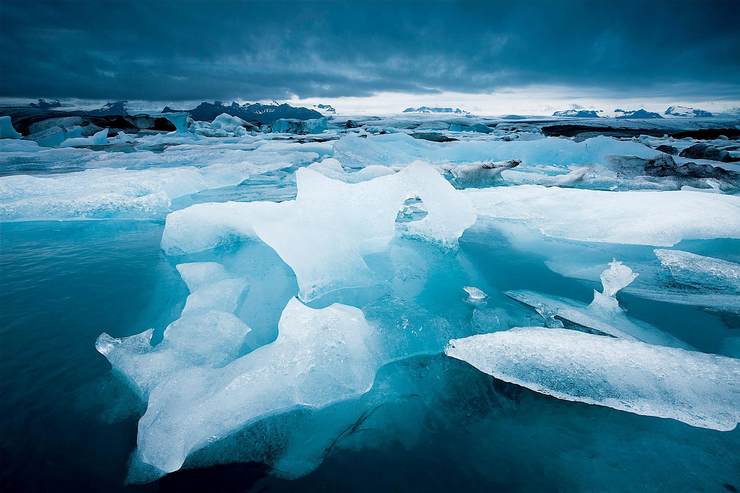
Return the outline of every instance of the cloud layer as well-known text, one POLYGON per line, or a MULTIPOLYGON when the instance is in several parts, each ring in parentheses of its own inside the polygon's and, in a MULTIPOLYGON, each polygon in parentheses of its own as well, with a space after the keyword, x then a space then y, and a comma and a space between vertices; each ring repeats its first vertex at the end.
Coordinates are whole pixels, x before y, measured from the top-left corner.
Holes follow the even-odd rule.
POLYGON ((400 4, 396 2, 213 2, 179 1, 87 2, 4 0, 0 13, 0 96, 162 100, 298 98, 364 96, 379 92, 432 93, 450 91, 474 93, 529 86, 556 86, 621 95, 740 99, 740 12, 735 1, 671 1, 637 2, 553 1, 419 2, 400 4))

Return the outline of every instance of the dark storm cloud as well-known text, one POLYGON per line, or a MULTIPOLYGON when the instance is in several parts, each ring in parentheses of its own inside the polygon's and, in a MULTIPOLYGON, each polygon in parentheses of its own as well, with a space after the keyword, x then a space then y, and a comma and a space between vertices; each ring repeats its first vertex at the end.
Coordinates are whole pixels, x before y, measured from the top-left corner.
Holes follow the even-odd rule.
POLYGON ((379 91, 430 92, 445 91, 477 92, 530 85, 561 85, 579 89, 597 90, 609 95, 740 97, 740 10, 736 2, 686 1, 560 1, 414 2, 282 3, 166 1, 106 1, 86 2, 1 0, 0 7, 0 96, 20 97, 38 96, 166 100, 240 97, 246 99, 298 97, 360 96, 379 91))

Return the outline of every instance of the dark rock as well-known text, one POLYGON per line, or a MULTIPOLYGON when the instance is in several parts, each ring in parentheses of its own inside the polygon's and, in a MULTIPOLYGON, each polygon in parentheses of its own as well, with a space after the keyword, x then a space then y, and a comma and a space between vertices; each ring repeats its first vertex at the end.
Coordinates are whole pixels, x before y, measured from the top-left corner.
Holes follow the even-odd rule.
POLYGON ((734 161, 727 151, 702 143, 697 143, 683 150, 678 156, 694 159, 705 159, 726 162, 734 161))
POLYGON ((678 150, 674 147, 669 145, 662 144, 664 145, 660 145, 655 149, 661 152, 673 155, 677 154, 678 150))
POLYGON ((417 132, 410 135, 416 139, 426 140, 434 142, 447 142, 456 141, 459 139, 452 138, 447 136, 443 134, 432 132, 417 132))
POLYGON ((351 120, 347 120, 345 123, 344 127, 348 129, 357 128, 361 127, 360 126, 358 123, 351 120))
POLYGON ((672 176, 676 177, 702 179, 705 178, 712 178, 722 180, 737 180, 740 176, 739 174, 732 171, 706 164, 698 164, 691 162, 678 165, 671 156, 664 154, 657 158, 650 160, 645 160, 644 165, 644 171, 647 176, 664 177, 672 176))
POLYGON ((562 123, 553 125, 546 125, 541 128, 542 133, 547 136, 570 137, 588 137, 600 135, 627 138, 643 135, 661 137, 665 135, 678 139, 689 138, 700 140, 712 140, 724 135, 731 139, 740 137, 740 129, 732 128, 699 129, 683 130, 676 130, 657 128, 635 128, 589 125, 574 123, 562 123))

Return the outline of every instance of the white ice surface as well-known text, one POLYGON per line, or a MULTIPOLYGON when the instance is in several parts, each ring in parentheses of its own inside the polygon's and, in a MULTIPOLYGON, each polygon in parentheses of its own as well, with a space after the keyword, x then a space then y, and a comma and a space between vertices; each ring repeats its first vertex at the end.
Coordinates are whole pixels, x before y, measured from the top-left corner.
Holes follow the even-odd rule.
POLYGON ((171 254, 189 253, 211 249, 234 237, 256 237, 274 249, 295 272, 302 300, 310 300, 336 289, 366 285, 372 281, 372 275, 362 256, 384 250, 399 228, 403 234, 437 242, 446 247, 454 247, 462 234, 475 220, 475 214, 467 198, 445 181, 433 167, 417 162, 398 173, 358 183, 348 183, 328 178, 315 170, 299 169, 296 173, 298 192, 295 200, 279 203, 270 202, 198 204, 168 215, 162 240, 162 249, 171 254), (422 200, 427 215, 418 220, 396 225, 396 217, 405 200, 417 197, 422 200))
POLYGON ((465 361, 481 371, 502 380, 561 399, 603 406, 642 415, 674 419, 693 426, 723 431, 732 431, 740 420, 740 360, 731 358, 567 330, 530 327, 473 336, 451 341, 445 351, 448 356, 465 361))
POLYGON ((151 391, 146 412, 139 422, 137 458, 165 473, 178 470, 191 452, 261 419, 301 407, 319 408, 363 394, 371 388, 377 369, 381 362, 376 353, 375 329, 367 322, 359 309, 337 304, 321 309, 311 309, 294 298, 284 308, 279 324, 278 339, 239 358, 221 368, 195 367, 185 368, 161 380, 151 391))
POLYGON ((335 156, 345 164, 404 166, 418 159, 437 164, 450 163, 468 163, 520 159, 526 164, 577 165, 586 165, 606 162, 607 157, 613 155, 625 155, 649 158, 657 156, 658 152, 640 143, 600 136, 580 142, 559 138, 544 138, 523 141, 483 140, 475 140, 444 143, 437 143, 413 138, 403 132, 365 137, 351 135, 344 137, 334 144, 335 156))
POLYGON ((496 219, 521 221, 549 236, 580 241, 671 246, 685 239, 740 238, 740 196, 683 191, 630 191, 618 192, 526 185, 465 191, 480 216, 496 219))

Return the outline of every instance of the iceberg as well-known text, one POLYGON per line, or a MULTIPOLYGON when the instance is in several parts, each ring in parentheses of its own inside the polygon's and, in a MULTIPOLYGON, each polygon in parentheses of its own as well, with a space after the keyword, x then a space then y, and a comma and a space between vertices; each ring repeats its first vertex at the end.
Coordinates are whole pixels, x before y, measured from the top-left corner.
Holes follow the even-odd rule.
POLYGON ((236 237, 258 238, 271 247, 296 274, 302 300, 309 301, 333 290, 371 284, 374 276, 362 257, 384 250, 399 229, 402 234, 432 241, 448 248, 455 247, 461 234, 475 222, 476 214, 467 198, 453 187, 432 167, 423 163, 416 163, 397 173, 358 183, 347 183, 329 178, 313 169, 299 169, 296 173, 298 192, 295 201, 238 203, 234 202, 199 204, 168 214, 162 239, 162 248, 169 254, 185 254, 212 249, 236 237), (418 198, 422 201, 426 215, 420 219, 396 224, 396 219, 406 200, 418 198))
MULTIPOLYGON (((372 387, 376 372, 382 361, 378 355, 375 331, 358 308, 337 304, 320 309, 309 308, 294 298, 285 306, 279 321, 279 334, 276 340, 234 360, 222 367, 189 365, 157 379, 157 383, 149 392, 147 410, 139 423, 136 459, 153 467, 162 475, 179 469, 191 453, 263 419, 300 408, 317 409, 362 395, 372 387)), ((208 349, 208 353, 220 355, 220 347, 208 349)))
POLYGON ((108 129, 104 128, 93 135, 89 137, 79 137, 67 138, 59 144, 62 147, 96 146, 105 145, 108 143, 107 137, 108 135, 108 129))
POLYGON ((154 387, 183 369, 198 366, 223 366, 237 356, 244 338, 251 329, 234 315, 239 297, 247 285, 243 279, 230 277, 219 263, 201 263, 181 264, 177 266, 190 292, 180 318, 172 323, 165 329, 162 342, 155 346, 151 344, 154 331, 150 329, 139 334, 123 338, 114 338, 105 333, 101 334, 96 342, 96 349, 107 358, 115 370, 124 376, 141 397, 146 398, 154 387))
POLYGON ((22 137, 20 133, 17 132, 13 126, 12 121, 10 116, 0 116, 0 139, 19 139, 22 137))
POLYGON ((627 191, 619 192, 526 185, 469 190, 463 192, 470 198, 479 216, 498 220, 519 221, 547 236, 579 241, 660 246, 671 246, 686 239, 740 238, 740 196, 713 194, 691 191, 627 191))
POLYGON ((637 276, 631 269, 615 259, 601 275, 602 293, 594 290, 592 303, 588 305, 565 298, 553 297, 526 290, 506 291, 506 295, 535 309, 548 322, 555 317, 614 337, 642 341, 647 343, 674 347, 689 348, 687 344, 664 332, 645 323, 634 322, 628 318, 616 299, 617 292, 630 284, 637 276))
POLYGON ((324 132, 327 128, 327 119, 324 117, 320 118, 304 120, 294 119, 277 119, 272 125, 272 132, 277 133, 308 134, 314 134, 324 132))
POLYGON ((483 372, 505 381, 560 399, 602 406, 641 415, 674 419, 692 426, 722 431, 734 430, 740 418, 740 360, 726 357, 583 333, 564 329, 527 327, 451 340, 444 352, 449 356, 466 362, 483 372))

